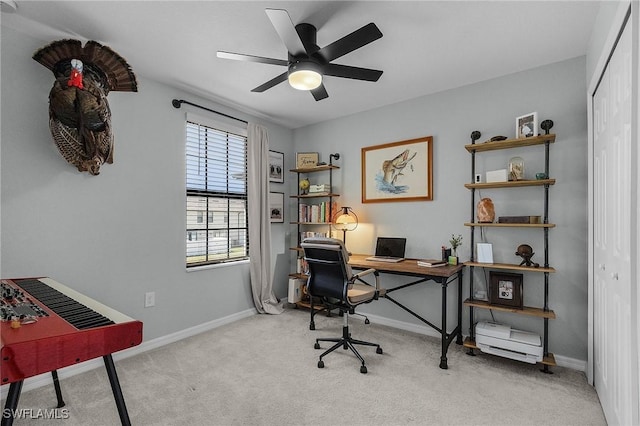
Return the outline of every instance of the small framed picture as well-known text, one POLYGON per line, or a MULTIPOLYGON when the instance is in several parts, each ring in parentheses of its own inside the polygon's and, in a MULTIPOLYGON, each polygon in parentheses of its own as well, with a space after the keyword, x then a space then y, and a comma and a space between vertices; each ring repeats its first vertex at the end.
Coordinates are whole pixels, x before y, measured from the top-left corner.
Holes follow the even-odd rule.
POLYGON ((269 182, 284 183, 284 154, 280 152, 269 150, 269 182))
POLYGON ((313 168, 316 167, 319 160, 319 156, 318 152, 301 152, 296 154, 296 168, 299 169, 313 168))
POLYGON ((269 196, 270 220, 271 223, 284 223, 284 192, 270 192, 269 196))
POLYGON ((523 309, 523 274, 511 273, 506 273, 491 271, 490 274, 489 300, 490 304, 510 307, 518 309, 523 309))
POLYGON ((538 121, 537 112, 533 112, 516 118, 516 138, 525 138, 529 137, 538 136, 538 121))

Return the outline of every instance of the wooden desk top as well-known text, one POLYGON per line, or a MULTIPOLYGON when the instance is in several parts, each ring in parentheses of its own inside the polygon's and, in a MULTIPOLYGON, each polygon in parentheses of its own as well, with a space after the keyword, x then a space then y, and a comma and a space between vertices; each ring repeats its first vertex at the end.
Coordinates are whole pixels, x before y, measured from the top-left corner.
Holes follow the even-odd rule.
POLYGON ((365 259, 373 255, 359 254, 351 254, 349 260, 349 264, 353 267, 366 269, 373 268, 381 272, 426 276, 449 277, 460 271, 464 266, 463 264, 453 265, 448 265, 436 267, 423 267, 417 265, 417 259, 406 259, 400 262, 394 263, 390 262, 370 261, 365 259))

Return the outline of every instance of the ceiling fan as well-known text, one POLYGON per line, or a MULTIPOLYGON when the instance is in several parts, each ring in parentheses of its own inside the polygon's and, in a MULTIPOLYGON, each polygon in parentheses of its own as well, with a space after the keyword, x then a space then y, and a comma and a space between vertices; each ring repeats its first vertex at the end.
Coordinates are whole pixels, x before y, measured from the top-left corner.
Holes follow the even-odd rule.
POLYGON ((276 59, 222 51, 217 51, 217 56, 221 58, 278 65, 287 67, 287 71, 253 89, 252 92, 262 92, 282 82, 288 80, 291 86, 300 90, 310 90, 316 101, 327 98, 328 94, 322 81, 323 75, 375 82, 379 79, 383 71, 330 63, 334 60, 366 45, 382 37, 382 33, 374 23, 370 23, 330 44, 322 48, 316 45, 316 27, 307 23, 302 23, 294 25, 287 11, 282 9, 266 9, 266 13, 288 51, 288 60, 276 59))

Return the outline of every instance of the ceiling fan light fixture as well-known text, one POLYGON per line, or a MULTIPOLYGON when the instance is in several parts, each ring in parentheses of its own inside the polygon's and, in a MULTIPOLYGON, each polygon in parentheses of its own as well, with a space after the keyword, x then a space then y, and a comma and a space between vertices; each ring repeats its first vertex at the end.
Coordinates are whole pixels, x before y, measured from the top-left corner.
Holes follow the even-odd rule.
POLYGON ((290 85, 297 90, 312 90, 318 87, 322 84, 322 75, 320 71, 320 67, 316 63, 309 61, 298 61, 291 64, 289 68, 288 80, 290 85))

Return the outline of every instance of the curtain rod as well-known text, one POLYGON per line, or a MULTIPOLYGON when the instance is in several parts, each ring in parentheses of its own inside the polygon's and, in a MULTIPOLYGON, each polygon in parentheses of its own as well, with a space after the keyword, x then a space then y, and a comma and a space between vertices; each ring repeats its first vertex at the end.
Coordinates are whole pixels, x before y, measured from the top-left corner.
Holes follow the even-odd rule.
POLYGON ((243 120, 229 115, 221 112, 216 111, 200 105, 195 104, 185 100, 180 99, 182 100, 173 99, 172 104, 176 109, 180 108, 182 103, 185 103, 192 106, 203 109, 216 114, 235 120, 248 124, 248 121, 243 120))

